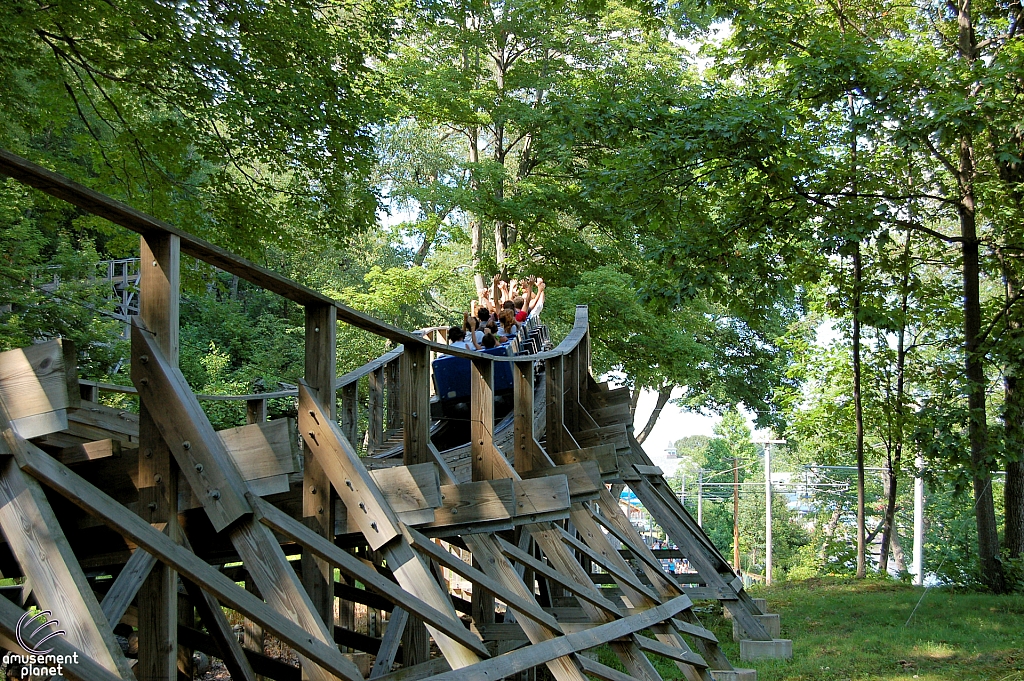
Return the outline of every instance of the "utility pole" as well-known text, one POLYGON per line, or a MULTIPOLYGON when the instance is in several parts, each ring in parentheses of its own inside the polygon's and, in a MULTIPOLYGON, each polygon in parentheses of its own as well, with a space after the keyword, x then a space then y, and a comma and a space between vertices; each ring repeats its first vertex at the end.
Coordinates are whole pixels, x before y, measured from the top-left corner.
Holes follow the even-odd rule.
POLYGON ((769 587, 772 583, 773 553, 772 518, 772 494, 771 471, 770 444, 765 443, 765 484, 766 506, 766 527, 765 582, 769 587))
POLYGON ((700 469, 698 475, 698 486, 697 509, 697 518, 698 526, 702 528, 703 522, 703 497, 702 493, 703 487, 703 469, 700 469))
POLYGON ((733 491, 734 513, 734 526, 733 530, 734 552, 734 570, 739 571, 740 566, 739 529, 738 522, 739 492, 738 459, 733 456, 733 468, 734 486, 733 491))
POLYGON ((763 441, 764 447, 764 456, 766 518, 765 535, 766 540, 765 567, 765 585, 772 585, 773 555, 772 512, 772 492, 770 448, 772 444, 784 444, 786 440, 770 439, 763 441))

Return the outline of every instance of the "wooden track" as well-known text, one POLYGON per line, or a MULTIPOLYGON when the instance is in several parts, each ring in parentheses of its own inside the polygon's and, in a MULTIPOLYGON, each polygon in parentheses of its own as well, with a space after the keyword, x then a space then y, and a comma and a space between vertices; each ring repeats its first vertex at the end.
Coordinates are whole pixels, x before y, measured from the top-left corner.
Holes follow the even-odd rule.
POLYGON ((752 638, 769 638, 754 616, 760 614, 717 550, 687 514, 634 439, 623 392, 596 383, 590 374, 588 309, 579 306, 570 336, 552 350, 519 357, 495 357, 457 351, 379 321, 0 149, 0 172, 141 234, 140 315, 132 320, 132 377, 142 413, 117 412, 98 403, 102 385, 78 383, 72 351, 55 341, 0 355, 0 532, 0 569, 5 577, 26 577, 15 602, 0 608, 0 638, 16 652, 21 648, 11 639, 23 606, 33 602, 61 619, 61 650, 77 650, 86 661, 67 676, 86 679, 136 678, 169 681, 189 675, 192 648, 223 658, 233 678, 298 681, 300 669, 265 656, 261 641, 270 633, 298 653, 302 679, 533 677, 539 667, 558 680, 619 679, 625 675, 582 654, 607 644, 631 679, 661 679, 648 654, 670 659, 688 679, 740 678, 693 611, 691 597, 720 598, 752 638), (178 263, 182 251, 306 306, 305 381, 279 394, 246 395, 248 426, 216 433, 177 367, 178 263), (430 352, 471 357, 471 444, 440 455, 430 442, 430 352), (684 585, 667 573, 622 512, 605 483, 628 483, 697 570, 684 585), (403 345, 340 379, 335 372, 336 325, 339 321, 370 331, 403 345), (494 432, 493 362, 512 362, 515 391, 511 426, 494 432), (267 398, 297 399, 298 419, 266 422, 267 398), (221 611, 222 605, 246 617, 242 647, 221 611), (138 635, 138 656, 127 659, 113 634, 138 635), (401 457, 382 461, 361 456, 390 450, 401 457), (207 633, 196 630, 197 613, 207 633))

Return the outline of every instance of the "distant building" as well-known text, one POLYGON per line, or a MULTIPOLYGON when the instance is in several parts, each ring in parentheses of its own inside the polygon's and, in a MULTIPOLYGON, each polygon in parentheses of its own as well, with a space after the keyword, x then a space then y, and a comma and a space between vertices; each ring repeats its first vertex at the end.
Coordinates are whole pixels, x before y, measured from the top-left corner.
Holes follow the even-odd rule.
POLYGON ((670 444, 666 450, 666 457, 669 459, 677 459, 677 451, 674 445, 670 444))

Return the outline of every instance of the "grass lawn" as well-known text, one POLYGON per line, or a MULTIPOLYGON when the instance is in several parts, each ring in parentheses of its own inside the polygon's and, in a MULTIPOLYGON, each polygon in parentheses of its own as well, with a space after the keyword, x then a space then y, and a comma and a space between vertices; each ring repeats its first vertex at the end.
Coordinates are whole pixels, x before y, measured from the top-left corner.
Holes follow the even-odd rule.
MULTIPOLYGON (((781 614, 782 636, 793 640, 794 660, 740 663, 739 644, 732 641, 732 621, 723 619, 717 606, 699 614, 702 622, 716 632, 726 654, 736 667, 756 667, 759 681, 841 681, 918 679, 922 681, 1024 681, 1024 595, 1000 596, 929 589, 909 624, 905 624, 925 590, 880 580, 859 581, 835 578, 789 583, 752 593, 768 599, 769 611, 781 614)), ((656 663, 665 679, 683 678, 679 670, 659 659, 656 663)), ((602 651, 601 660, 611 665, 614 658, 610 651, 602 651)))

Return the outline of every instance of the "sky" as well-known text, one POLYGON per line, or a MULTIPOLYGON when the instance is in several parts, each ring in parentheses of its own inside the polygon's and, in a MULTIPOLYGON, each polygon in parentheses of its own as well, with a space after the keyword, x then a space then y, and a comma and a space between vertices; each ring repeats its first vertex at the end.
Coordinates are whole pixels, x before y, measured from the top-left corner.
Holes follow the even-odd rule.
MULTIPOLYGON (((668 459, 665 454, 668 446, 678 440, 689 435, 713 435, 714 426, 721 420, 720 416, 705 416, 682 410, 671 402, 665 406, 654 428, 642 446, 655 465, 659 466, 667 477, 673 473, 678 463, 678 459, 668 459)), ((636 433, 644 427, 657 402, 657 392, 644 390, 638 402, 634 423, 636 433)))

